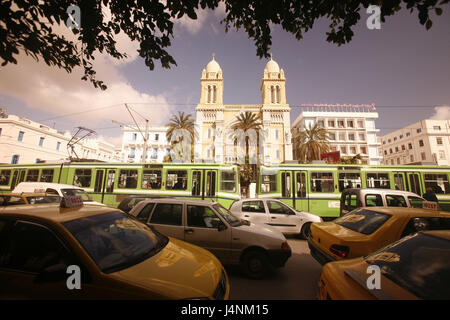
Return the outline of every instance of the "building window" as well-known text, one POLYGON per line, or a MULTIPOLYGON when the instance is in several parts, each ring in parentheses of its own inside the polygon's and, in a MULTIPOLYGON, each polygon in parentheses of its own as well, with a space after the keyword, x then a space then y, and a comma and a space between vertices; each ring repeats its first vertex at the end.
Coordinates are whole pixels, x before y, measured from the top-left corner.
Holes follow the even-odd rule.
POLYGON ((135 158, 135 149, 133 146, 131 149, 130 147, 130 152, 128 157, 131 158, 135 158))
POLYGON ((391 139, 388 139, 388 143, 391 143, 391 139))
POLYGON ((412 155, 410 155, 410 161, 413 162, 414 162, 414 156, 412 155))
POLYGON ((435 130, 440 131, 441 129, 441 127, 439 126, 433 126, 433 130, 435 130))
POLYGON ((271 86, 271 103, 274 104, 275 102, 275 90, 274 86, 271 86))
POLYGON ((61 142, 57 142, 56 146, 56 150, 59 151, 60 150, 61 142))
POLYGON ((349 133, 348 135, 349 141, 355 141, 355 134, 353 133, 349 133))
POLYGON ((410 132, 407 132, 406 135, 406 137, 409 137, 410 136, 410 132))
POLYGON ((341 153, 343 154, 347 154, 347 148, 345 146, 341 146, 341 153))
POLYGON ((342 141, 346 141, 346 134, 342 132, 340 133, 339 134, 339 140, 342 141))
POLYGON ((436 140, 437 145, 443 145, 443 141, 442 137, 437 137, 436 140))
POLYGON ((360 120, 357 121, 358 127, 359 128, 364 128, 364 121, 360 120))
POLYGON ((421 158, 422 160, 426 160, 426 153, 424 152, 421 153, 421 158))
POLYGON ((401 161, 400 158, 397 158, 397 164, 400 164, 401 161))
POLYGON ((22 131, 20 131, 18 136, 18 140, 19 142, 23 141, 24 132, 22 131))
POLYGON ((11 164, 18 164, 19 160, 19 155, 13 155, 12 158, 11 164))
POLYGON ((446 159, 445 155, 445 151, 443 150, 439 150, 439 158, 440 160, 444 160, 446 159))
POLYGON ((350 149, 350 154, 356 154, 356 147, 355 146, 351 146, 350 149))
POLYGON ((395 151, 396 153, 399 152, 399 149, 397 145, 395 148, 395 151))
POLYGON ((0 137, 2 133, 2 128, 0 128, 0 137))
POLYGON ((409 143, 408 145, 408 149, 412 150, 410 149, 414 148, 412 147, 412 143, 409 143))
POLYGON ((401 146, 402 150, 403 151, 407 150, 406 149, 405 145, 403 145, 401 146))
POLYGON ((417 133, 421 133, 422 132, 420 128, 416 130, 417 133))
POLYGON ((344 128, 344 121, 342 120, 338 120, 338 128, 344 128))
POLYGON ((153 150, 151 158, 153 159, 157 159, 157 150, 158 152, 157 148, 153 148, 153 150))
POLYGON ((384 155, 387 155, 387 150, 384 150, 384 155))
POLYGON ((318 126, 320 127, 324 127, 324 121, 322 120, 318 120, 318 126))
POLYGON ((359 133, 359 140, 361 141, 365 141, 365 134, 363 133, 359 133))
POLYGON ((383 145, 387 144, 386 143, 386 141, 383 141, 383 145))
POLYGON ((328 123, 328 127, 330 127, 334 128, 335 126, 335 121, 333 120, 329 120, 328 123))
POLYGON ((281 103, 280 94, 280 87, 278 86, 276 86, 276 101, 279 105, 281 103))
POLYGON ((335 133, 329 133, 329 140, 335 141, 336 140, 336 136, 335 133))
POLYGON ((275 139, 278 140, 279 138, 279 131, 277 128, 275 131, 275 139))
POLYGON ((394 165, 394 159, 391 159, 391 165, 394 165))
POLYGON ((423 140, 419 140, 419 146, 422 147, 424 146, 424 144, 423 140))
POLYGON ((397 137, 394 137, 394 141, 398 140, 397 139, 397 137))
MULTIPOLYGON (((360 146, 360 150, 362 154, 367 154, 367 148, 364 146, 360 146)), ((385 154, 387 154, 386 150, 385 149, 385 154)))
POLYGON ((39 144, 40 147, 43 147, 43 145, 45 138, 44 137, 40 137, 39 144))
POLYGON ((354 121, 352 120, 348 120, 347 123, 347 127, 353 128, 354 126, 354 121))
POLYGON ((159 134, 155 134, 155 141, 158 141, 159 139, 159 134))
POLYGON ((402 139, 403 137, 403 135, 401 135, 400 134, 399 139, 402 139))
POLYGON ((393 152, 392 148, 390 148, 389 151, 390 154, 394 153, 393 152))

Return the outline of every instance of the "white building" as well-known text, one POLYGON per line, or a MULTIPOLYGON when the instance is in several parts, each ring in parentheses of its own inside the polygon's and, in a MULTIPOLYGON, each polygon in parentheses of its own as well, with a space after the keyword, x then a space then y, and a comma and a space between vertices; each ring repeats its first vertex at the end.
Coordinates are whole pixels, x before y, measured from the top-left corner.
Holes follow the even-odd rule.
MULTIPOLYGON (((169 154, 171 149, 170 143, 167 141, 166 134, 168 127, 149 127, 147 141, 147 154, 145 162, 154 163, 162 163, 165 156, 169 154)), ((123 162, 142 162, 142 158, 144 146, 144 137, 145 131, 139 131, 137 127, 130 126, 126 127, 121 128, 123 132, 122 145, 123 162)), ((145 125, 139 127, 145 129, 145 125)))
POLYGON ((375 121, 378 117, 378 113, 375 111, 373 106, 345 105, 313 105, 305 107, 301 114, 297 118, 292 125, 292 135, 294 144, 294 159, 298 159, 298 152, 295 142, 301 132, 317 123, 329 132, 330 151, 340 151, 341 157, 352 157, 360 153, 362 159, 361 163, 372 164, 380 164, 382 158, 379 154, 377 138, 377 134, 380 130, 375 128, 375 121))
POLYGON ((450 120, 424 120, 395 131, 384 136, 380 137, 380 152, 383 157, 383 164, 395 165, 404 164, 435 163, 439 165, 450 165, 450 120))
MULTIPOLYGON (((288 160, 292 160, 292 150, 290 128, 290 108, 286 100, 286 80, 284 72, 272 58, 266 64, 261 82, 261 104, 244 105, 246 104, 231 105, 223 103, 224 80, 221 68, 214 57, 202 71, 201 82, 201 92, 200 103, 196 106, 195 137, 195 149, 196 161, 219 163, 236 163, 245 161, 244 137, 235 132, 231 128, 236 121, 238 116, 246 112, 250 112, 259 117, 261 123, 259 156, 261 164, 279 163, 288 160)), ((254 143, 249 148, 250 163, 257 163, 256 131, 254 136, 247 132, 254 143)))
MULTIPOLYGON (((72 136, 69 131, 61 132, 42 124, 14 115, 0 117, 0 163, 26 164, 44 161, 66 160, 70 157, 67 147, 67 143, 71 140, 72 136)), ((75 147, 76 154, 81 158, 100 160, 111 162, 120 161, 115 156, 114 145, 101 140, 89 138, 81 141, 75 147)))

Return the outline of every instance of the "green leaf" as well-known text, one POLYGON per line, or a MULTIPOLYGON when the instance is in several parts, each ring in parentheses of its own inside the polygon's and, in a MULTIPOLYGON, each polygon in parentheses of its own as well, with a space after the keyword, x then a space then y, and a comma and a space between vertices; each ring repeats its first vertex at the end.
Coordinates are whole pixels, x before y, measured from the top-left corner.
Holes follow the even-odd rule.
POLYGON ((432 20, 427 20, 426 25, 426 29, 429 30, 432 26, 433 22, 432 24, 432 20))
POLYGON ((442 8, 435 8, 435 11, 438 16, 440 16, 443 12, 442 8))

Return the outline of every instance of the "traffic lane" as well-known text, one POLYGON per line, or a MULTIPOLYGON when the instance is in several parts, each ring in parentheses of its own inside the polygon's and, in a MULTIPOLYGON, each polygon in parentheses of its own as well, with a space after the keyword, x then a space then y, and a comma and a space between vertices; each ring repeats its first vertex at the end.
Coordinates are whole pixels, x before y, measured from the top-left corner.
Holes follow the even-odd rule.
POLYGON ((307 241, 298 239, 291 237, 286 238, 292 250, 292 256, 289 258, 284 267, 276 269, 274 273, 269 275, 263 279, 257 280, 247 279, 238 266, 227 266, 226 269, 228 273, 231 288, 230 295, 230 299, 239 300, 262 300, 266 299, 271 300, 310 300, 316 298, 317 290, 317 283, 322 267, 310 254, 307 241))

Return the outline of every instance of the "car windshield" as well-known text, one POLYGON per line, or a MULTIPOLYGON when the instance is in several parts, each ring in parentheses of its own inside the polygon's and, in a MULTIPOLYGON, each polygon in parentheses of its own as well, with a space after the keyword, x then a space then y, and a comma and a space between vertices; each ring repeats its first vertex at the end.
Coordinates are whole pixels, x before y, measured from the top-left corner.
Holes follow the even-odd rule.
POLYGON ((333 221, 336 222, 335 223, 353 231, 367 235, 371 234, 377 230, 391 217, 390 215, 373 211, 364 209, 356 209, 345 215, 333 221))
POLYGON ((78 189, 72 188, 70 189, 61 189, 62 192, 64 196, 81 196, 84 202, 91 202, 93 201, 91 197, 82 189, 78 189))
POLYGON ((168 238, 160 234, 146 225, 119 212, 114 212, 105 214, 87 217, 63 223, 63 224, 74 236, 101 270, 106 273, 111 273, 125 269, 137 264, 147 259, 155 254, 165 247, 168 242, 168 238))
POLYGON ((445 239, 433 236, 428 234, 417 233, 406 237, 370 255, 365 258, 368 265, 377 265, 380 269, 383 275, 389 279, 418 297, 424 299, 450 299, 450 241, 445 239))
POLYGON ((232 226, 239 226, 243 224, 241 219, 235 216, 228 210, 221 205, 220 204, 216 204, 212 207, 232 226))

